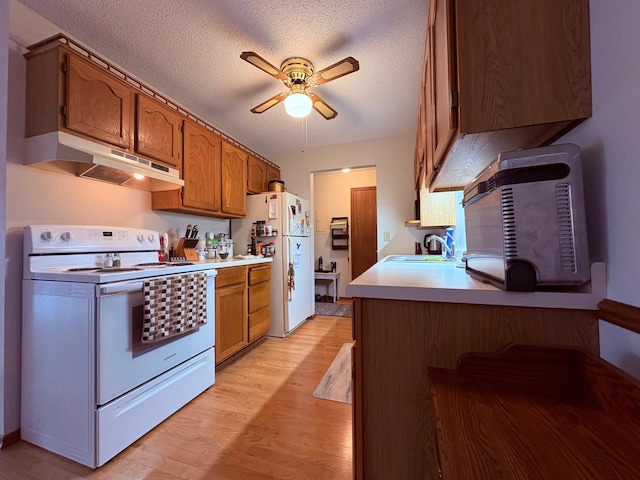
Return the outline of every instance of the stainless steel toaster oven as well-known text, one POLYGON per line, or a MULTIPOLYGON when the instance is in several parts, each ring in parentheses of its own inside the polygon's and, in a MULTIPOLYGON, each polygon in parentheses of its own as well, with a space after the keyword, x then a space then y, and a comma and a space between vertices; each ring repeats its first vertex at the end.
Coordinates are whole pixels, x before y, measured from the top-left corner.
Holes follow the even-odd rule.
POLYGON ((532 291, 550 286, 579 285, 590 281, 590 267, 585 214, 580 149, 574 144, 562 144, 532 149, 502 153, 464 189, 463 203, 467 241, 467 253, 466 272, 475 278, 508 291, 532 291))

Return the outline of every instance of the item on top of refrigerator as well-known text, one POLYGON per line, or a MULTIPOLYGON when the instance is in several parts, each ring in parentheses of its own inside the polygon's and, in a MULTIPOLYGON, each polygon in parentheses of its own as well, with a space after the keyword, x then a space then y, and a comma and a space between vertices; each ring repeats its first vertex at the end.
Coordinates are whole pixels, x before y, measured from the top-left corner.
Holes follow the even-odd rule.
POLYGON ((268 190, 270 191, 283 192, 285 191, 285 185, 284 181, 277 179, 273 179, 275 180, 270 180, 268 183, 268 190))

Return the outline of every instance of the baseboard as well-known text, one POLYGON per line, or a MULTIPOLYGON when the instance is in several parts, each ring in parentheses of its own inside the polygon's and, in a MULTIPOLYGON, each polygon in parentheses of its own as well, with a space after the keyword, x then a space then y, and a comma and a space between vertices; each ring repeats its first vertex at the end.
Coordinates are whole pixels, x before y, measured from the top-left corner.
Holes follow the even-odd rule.
POLYGON ((640 307, 638 307, 604 298, 598 305, 598 316, 600 319, 637 333, 640 333, 640 307))
POLYGON ((14 443, 18 442, 20 439, 20 429, 17 430, 9 433, 3 436, 0 436, 0 449, 3 449, 14 443))

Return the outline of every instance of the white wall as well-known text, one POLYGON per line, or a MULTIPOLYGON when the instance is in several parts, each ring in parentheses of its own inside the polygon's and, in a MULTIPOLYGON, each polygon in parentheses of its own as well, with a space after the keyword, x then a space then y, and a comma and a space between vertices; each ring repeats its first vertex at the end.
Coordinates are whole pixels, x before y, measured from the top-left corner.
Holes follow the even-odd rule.
MULTIPOLYGON (((350 224, 351 210, 351 188, 376 186, 376 172, 373 168, 352 170, 348 173, 338 172, 319 173, 313 175, 314 204, 314 216, 316 220, 314 232, 314 245, 316 268, 318 257, 323 256, 324 269, 329 269, 331 261, 335 261, 337 265, 337 271, 340 275, 338 290, 338 297, 345 297, 345 287, 351 280, 351 242, 348 250, 331 250, 331 232, 330 228, 324 234, 318 231, 318 218, 315 214, 320 208, 327 211, 327 219, 330 223, 331 217, 348 217, 350 224)), ((326 288, 322 285, 318 285, 315 292, 325 296, 326 288)))
MULTIPOLYGON (((10 368, 11 364, 16 361, 16 355, 12 351, 12 345, 16 341, 15 335, 10 332, 7 336, 5 324, 6 312, 6 296, 5 285, 7 256, 5 246, 5 227, 6 195, 0 193, 0 257, 2 261, 0 265, 0 440, 7 433, 15 430, 19 412, 16 397, 7 395, 11 388, 15 388, 16 367, 10 368)), ((8 81, 8 75, 9 5, 7 0, 0 0, 0 192, 5 192, 6 178, 5 168, 6 162, 7 109, 5 107, 7 101, 8 81)))
MULTIPOLYGON (((638 53, 640 34, 637 24, 640 17, 640 3, 635 0, 590 0, 593 101, 593 117, 561 139, 578 144, 583 150, 586 201, 590 247, 593 260, 605 260, 608 270, 607 295, 609 299, 640 307, 640 251, 634 243, 640 236, 640 135, 640 64, 638 53)), ((640 335, 601 321, 600 326, 601 356, 631 374, 640 378, 640 335)))

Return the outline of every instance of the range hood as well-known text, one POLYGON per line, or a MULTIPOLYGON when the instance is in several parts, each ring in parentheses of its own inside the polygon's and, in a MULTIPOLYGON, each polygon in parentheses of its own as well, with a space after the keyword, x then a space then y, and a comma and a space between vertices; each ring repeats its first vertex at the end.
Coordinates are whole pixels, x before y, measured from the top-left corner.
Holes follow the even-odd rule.
POLYGON ((184 181, 180 179, 180 174, 178 170, 154 162, 145 158, 140 157, 60 131, 56 131, 25 139, 24 164, 38 166, 46 169, 101 181, 113 184, 127 186, 152 191, 174 190, 184 186, 184 181), (139 174, 145 177, 142 181, 134 178, 134 174, 139 174))

